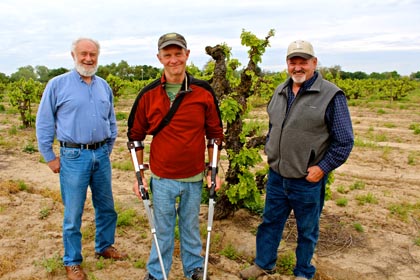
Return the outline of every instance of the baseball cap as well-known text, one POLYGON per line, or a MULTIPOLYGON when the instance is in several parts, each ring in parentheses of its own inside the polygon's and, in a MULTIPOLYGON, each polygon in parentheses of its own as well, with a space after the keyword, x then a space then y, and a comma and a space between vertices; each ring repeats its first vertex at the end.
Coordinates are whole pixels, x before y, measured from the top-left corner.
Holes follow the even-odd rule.
POLYGON ((289 59, 296 56, 301 57, 305 59, 309 59, 315 56, 314 52, 313 47, 309 42, 301 40, 297 40, 293 42, 288 46, 287 55, 287 59, 289 59))
POLYGON ((185 49, 187 48, 187 44, 185 39, 182 35, 172 32, 174 33, 169 33, 162 35, 159 39, 158 44, 158 48, 159 50, 166 47, 170 45, 176 45, 181 47, 185 49))

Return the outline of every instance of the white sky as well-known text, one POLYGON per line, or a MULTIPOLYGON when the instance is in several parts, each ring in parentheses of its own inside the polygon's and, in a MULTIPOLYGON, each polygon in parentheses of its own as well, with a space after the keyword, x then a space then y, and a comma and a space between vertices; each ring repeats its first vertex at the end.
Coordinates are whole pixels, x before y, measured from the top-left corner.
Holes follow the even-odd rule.
POLYGON ((134 0, 101 1, 89 0, 0 0, 0 72, 9 75, 17 71, 18 67, 44 65, 51 69, 62 67, 73 68, 73 62, 69 51, 73 40, 79 37, 91 37, 100 41, 102 49, 99 64, 104 65, 125 60, 130 65, 149 65, 161 67, 156 57, 158 36, 168 32, 178 32, 185 36, 191 53, 189 62, 201 68, 210 58, 204 51, 205 47, 227 42, 232 49, 232 57, 239 59, 244 66, 247 62, 247 49, 240 44, 240 35, 243 29, 263 39, 271 29, 275 29, 276 35, 270 39, 270 45, 263 57, 261 68, 272 71, 283 71, 285 67, 285 54, 287 46, 292 40, 301 39, 312 42, 321 67, 340 65, 343 71, 384 72, 394 70, 404 76, 420 70, 420 1, 416 0, 277 0, 181 0, 177 1, 157 0, 138 1, 134 0))

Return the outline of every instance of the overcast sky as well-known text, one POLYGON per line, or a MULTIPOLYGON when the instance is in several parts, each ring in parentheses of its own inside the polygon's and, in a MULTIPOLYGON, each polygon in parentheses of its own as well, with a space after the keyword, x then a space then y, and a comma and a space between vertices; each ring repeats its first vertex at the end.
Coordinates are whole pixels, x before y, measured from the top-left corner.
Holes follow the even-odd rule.
POLYGON ((73 40, 79 37, 91 37, 98 40, 102 47, 99 64, 104 65, 125 60, 130 65, 149 65, 161 67, 156 57, 158 36, 168 32, 177 32, 184 35, 191 51, 189 62, 201 68, 210 58, 205 52, 204 47, 226 42, 232 49, 232 57, 239 59, 244 66, 247 61, 246 47, 241 46, 240 35, 243 29, 263 39, 272 28, 276 33, 264 55, 261 67, 266 70, 282 72, 285 68, 285 53, 288 45, 292 40, 301 39, 312 42, 320 66, 331 67, 339 64, 344 71, 383 72, 396 71, 402 75, 407 75, 420 70, 420 1, 416 0, 264 0, 187 0, 183 1, 151 0, 142 1, 128 0, 109 1, 79 0, 0 0, 0 72, 9 75, 17 71, 18 67, 44 65, 51 69, 62 67, 73 68, 73 61, 70 55, 70 47, 73 40))

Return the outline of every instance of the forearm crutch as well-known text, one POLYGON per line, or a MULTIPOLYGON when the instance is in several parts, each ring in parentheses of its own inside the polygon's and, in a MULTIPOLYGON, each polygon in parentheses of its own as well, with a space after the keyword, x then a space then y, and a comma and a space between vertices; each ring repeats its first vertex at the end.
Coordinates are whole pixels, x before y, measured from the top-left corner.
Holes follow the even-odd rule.
POLYGON ((167 278, 162 258, 158 243, 154 222, 154 218, 153 211, 149 197, 148 191, 145 188, 143 184, 142 177, 140 170, 143 169, 148 169, 148 165, 142 165, 140 169, 138 162, 135 148, 144 148, 142 141, 128 141, 127 144, 128 148, 130 151, 135 171, 138 184, 138 188, 141 195, 142 199, 148 219, 153 239, 157 252, 164 280, 167 280, 167 278))
POLYGON ((208 218, 207 233, 206 252, 205 257, 204 272, 203 279, 205 280, 207 279, 208 263, 209 254, 210 246, 210 240, 212 228, 214 212, 214 207, 215 201, 214 201, 216 182, 217 167, 218 149, 218 142, 217 144, 218 139, 209 139, 209 145, 213 144, 213 152, 211 166, 211 185, 209 193, 209 199, 208 218))

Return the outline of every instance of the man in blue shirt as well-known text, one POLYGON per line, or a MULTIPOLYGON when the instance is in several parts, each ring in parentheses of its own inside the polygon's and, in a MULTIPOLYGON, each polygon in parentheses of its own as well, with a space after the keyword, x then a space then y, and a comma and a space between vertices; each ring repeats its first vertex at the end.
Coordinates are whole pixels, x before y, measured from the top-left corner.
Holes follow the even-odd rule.
POLYGON ((296 264, 293 272, 297 279, 312 279, 315 274, 315 268, 311 262, 318 239, 319 233, 319 221, 324 202, 326 185, 328 174, 346 161, 352 149, 354 142, 352 125, 345 95, 341 89, 322 78, 321 74, 316 71, 317 61, 312 46, 309 42, 299 40, 291 43, 288 48, 286 61, 289 79, 277 87, 268 105, 267 110, 269 117, 269 132, 265 149, 270 168, 266 188, 266 196, 263 220, 258 229, 256 240, 256 253, 255 264, 241 271, 240 275, 242 279, 255 279, 262 275, 274 272, 277 256, 277 250, 280 243, 285 224, 292 210, 296 220, 298 235, 296 254, 296 264))
POLYGON ((80 38, 73 42, 71 54, 76 67, 71 71, 51 79, 47 85, 41 100, 36 119, 36 132, 39 148, 50 169, 55 173, 59 173, 62 199, 64 206, 63 237, 64 249, 63 263, 66 269, 68 279, 75 280, 83 280, 88 278, 80 265, 82 261, 81 227, 82 217, 88 186, 90 186, 95 214, 96 231, 95 242, 95 256, 119 260, 126 258, 127 254, 118 251, 113 247, 117 218, 112 193, 110 156, 117 134, 117 127, 113 104, 113 96, 112 91, 106 81, 95 75, 100 51, 100 46, 97 41, 87 38, 80 38), (56 156, 53 149, 53 145, 55 136, 60 144, 60 156, 56 156))

